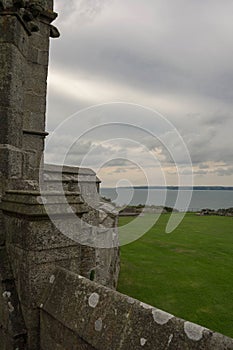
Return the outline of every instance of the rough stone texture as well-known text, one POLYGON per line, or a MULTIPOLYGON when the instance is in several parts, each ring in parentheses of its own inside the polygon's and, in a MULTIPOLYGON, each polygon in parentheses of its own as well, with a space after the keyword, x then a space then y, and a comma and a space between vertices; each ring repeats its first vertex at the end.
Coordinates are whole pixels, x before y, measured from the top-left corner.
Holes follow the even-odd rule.
POLYGON ((119 246, 117 230, 118 222, 118 213, 115 209, 112 204, 103 202, 99 194, 99 185, 100 181, 92 170, 85 168, 81 168, 64 166, 64 167, 46 164, 44 168, 44 188, 47 190, 57 190, 59 185, 64 191, 71 190, 79 191, 87 206, 87 212, 82 217, 82 232, 84 239, 82 248, 82 263, 81 274, 88 278, 92 277, 96 281, 104 285, 116 289, 120 266, 119 260, 119 246))
POLYGON ((1 120, 0 139, 0 350, 48 350, 77 349, 81 350, 148 349, 233 349, 232 340, 179 319, 104 287, 116 288, 119 271, 119 253, 117 227, 118 222, 117 213, 112 205, 103 201, 99 194, 100 181, 92 170, 88 169, 47 165, 42 170, 44 148, 46 99, 49 47, 49 37, 59 37, 59 32, 50 23, 57 17, 53 10, 53 0, 16 1, 5 0, 0 2, 0 116, 1 120))
MULTIPOLYGON (((2 200, 1 206, 4 216, 5 228, 6 232, 5 239, 6 250, 10 259, 16 286, 20 301, 25 322, 27 328, 29 349, 39 349, 39 312, 38 307, 41 303, 45 288, 51 277, 56 266, 61 266, 75 272, 81 273, 81 246, 72 239, 67 237, 58 230, 50 220, 43 204, 44 201, 53 208, 54 220, 59 224, 65 226, 66 230, 74 235, 79 235, 81 228, 73 218, 70 219, 70 214, 64 210, 63 197, 58 193, 42 193, 34 191, 7 191, 2 200)), ((81 215, 85 211, 79 193, 75 193, 69 192, 66 196, 76 213, 81 215)))
MULTIPOLYGON (((5 192, 0 206, 4 215, 5 241, 6 250, 10 259, 14 277, 28 334, 29 349, 39 349, 39 313, 38 308, 41 304, 46 286, 53 277, 54 270, 58 265, 70 271, 81 274, 111 287, 115 287, 117 282, 119 261, 114 249, 99 250, 94 247, 85 246, 80 244, 83 240, 87 241, 89 236, 85 232, 81 219, 89 209, 88 205, 84 203, 80 192, 64 192, 64 196, 58 191, 46 191, 42 192, 27 190, 9 190, 5 192), (70 205, 75 215, 70 215, 69 209, 70 205), (66 200, 69 204, 68 209, 66 200)), ((98 224, 98 214, 95 210, 92 222, 89 217, 89 223, 98 224)))
POLYGON ((56 190, 58 185, 62 185, 63 189, 66 190, 79 190, 86 202, 90 202, 94 206, 95 203, 99 203, 98 185, 100 181, 96 176, 95 172, 90 169, 86 168, 82 168, 66 166, 59 166, 55 165, 45 164, 44 167, 44 183, 45 189, 56 190), (60 183, 62 179, 62 184, 60 183))
MULTIPOLYGON (((49 44, 49 40, 51 28, 50 22, 57 17, 52 11, 53 5, 53 1, 46 1, 40 2, 42 11, 39 16, 35 15, 31 8, 35 2, 27 2, 21 5, 21 9, 14 7, 12 1, 4 1, 4 10, 0 10, 0 60, 1 64, 0 71, 0 111, 2 126, 0 132, 0 143, 13 147, 18 148, 18 152, 24 151, 24 165, 22 169, 22 160, 16 164, 21 164, 21 167, 15 175, 19 178, 32 179, 38 179, 40 162, 43 157, 44 143, 44 138, 46 102, 47 79, 49 44), (27 11, 32 11, 32 16, 38 29, 37 33, 31 33, 31 20, 25 20, 24 16, 27 11)), ((12 168, 14 163, 10 163, 10 159, 7 152, 4 157, 7 158, 9 167, 12 168)))
POLYGON ((53 284, 49 286, 47 296, 41 308, 41 343, 42 349, 50 350, 59 349, 82 349, 83 341, 86 342, 84 349, 109 350, 153 349, 160 350, 170 349, 177 350, 214 350, 233 349, 233 340, 204 328, 177 318, 160 310, 92 282, 78 275, 59 268, 55 275, 53 284))
POLYGON ((8 180, 16 178, 21 178, 23 173, 23 155, 22 151, 15 147, 10 145, 0 145, 0 171, 1 177, 4 177, 8 179, 8 180))
POLYGON ((2 203, 1 208, 4 212, 9 213, 21 214, 22 215, 36 218, 41 217, 46 217, 48 220, 48 216, 55 217, 59 217, 68 215, 72 214, 82 214, 87 211, 87 207, 81 198, 79 193, 75 192, 69 192, 62 194, 58 192, 49 192, 27 191, 23 191, 11 190, 7 191, 2 199, 2 203))
MULTIPOLYGON (((98 239, 100 198, 98 193, 99 183, 95 173, 89 169, 83 169, 67 167, 46 166, 44 171, 40 167, 43 162, 44 140, 47 135, 45 131, 45 122, 49 43, 49 37, 59 37, 59 32, 50 24, 57 16, 52 12, 53 0, 14 1, 5 0, 0 7, 0 115, 1 119, 0 140, 0 245, 5 253, 0 255, 1 276, 11 273, 11 277, 1 277, 10 283, 9 287, 3 286, 2 293, 7 293, 7 301, 0 295, 0 333, 3 340, 0 343, 0 349, 18 349, 25 348, 26 336, 28 350, 40 349, 39 338, 40 329, 39 318, 39 308, 47 284, 53 282, 53 273, 56 267, 60 266, 76 273, 82 274, 86 277, 112 287, 116 286, 119 269, 119 260, 118 248, 100 250, 95 247, 98 239), (59 188, 59 176, 62 170, 61 186, 59 188), (41 174, 41 189, 38 181, 41 174), (18 329, 23 329, 23 333, 17 333, 18 329), (9 293, 14 296, 12 301, 9 293)), ((111 235, 106 228, 101 234, 101 239, 104 240, 104 236, 111 241, 111 235)), ((107 227, 117 222, 111 217, 107 227)), ((81 348, 86 349, 86 344, 83 340, 81 348)), ((104 214, 107 223, 108 214, 104 214)))
POLYGON ((25 325, 20 304, 19 302, 18 295, 13 276, 9 262, 7 253, 5 247, 0 247, 0 311, 0 350, 9 350, 18 348, 19 349, 25 349, 26 345, 26 338, 27 334, 25 325))
POLYGON ((64 349, 60 344, 64 343, 64 339, 66 339, 66 349, 70 349, 75 350, 96 350, 81 338, 64 326, 59 322, 51 317, 51 316, 47 314, 42 323, 41 326, 43 330, 43 333, 47 332, 47 336, 41 339, 41 350, 47 350, 51 349, 56 350, 60 350, 64 349))
MULTIPOLYGON (((57 264, 77 272, 80 265, 80 249, 72 243, 72 247, 60 240, 59 244, 53 245, 48 231, 55 230, 47 216, 43 205, 36 200, 40 193, 25 193, 25 190, 39 190, 39 167, 44 148, 46 95, 46 87, 50 28, 50 23, 56 16, 52 11, 53 1, 44 1, 44 8, 40 16, 34 19, 36 23, 32 23, 24 18, 26 5, 26 11, 31 10, 34 2, 21 2, 21 9, 13 5, 13 1, 5 0, 0 8, 0 117, 1 121, 0 138, 0 203, 1 207, 0 214, 0 276, 2 282, 0 286, 0 349, 26 349, 26 335, 28 349, 39 349, 39 312, 34 306, 42 293, 44 280, 51 274, 57 264), (38 226, 38 218, 46 220, 50 227, 44 233, 38 226), (32 29, 37 25, 40 32, 35 34, 32 29), (17 189, 16 193, 12 192, 5 193, 9 189, 17 189)), ((69 198, 76 211, 80 212, 85 211, 79 195, 69 194, 69 198)), ((63 211, 64 203, 54 203, 57 197, 52 195, 51 207, 53 204, 55 214, 62 214, 64 219, 67 213, 63 211)))

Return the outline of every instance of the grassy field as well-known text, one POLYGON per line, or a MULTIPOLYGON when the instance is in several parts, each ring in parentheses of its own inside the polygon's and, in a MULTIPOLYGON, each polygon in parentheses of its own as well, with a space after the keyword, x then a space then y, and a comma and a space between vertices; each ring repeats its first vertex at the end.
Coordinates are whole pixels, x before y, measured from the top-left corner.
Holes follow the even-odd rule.
MULTIPOLYGON (((153 228, 140 239, 133 243, 121 247, 121 269, 118 290, 133 297, 162 309, 184 319, 194 322, 229 336, 233 337, 233 218, 213 216, 198 216, 194 214, 187 214, 178 228, 172 234, 166 234, 164 229, 170 214, 163 214, 153 228)), ((120 225, 126 225, 132 218, 120 218, 120 225)))

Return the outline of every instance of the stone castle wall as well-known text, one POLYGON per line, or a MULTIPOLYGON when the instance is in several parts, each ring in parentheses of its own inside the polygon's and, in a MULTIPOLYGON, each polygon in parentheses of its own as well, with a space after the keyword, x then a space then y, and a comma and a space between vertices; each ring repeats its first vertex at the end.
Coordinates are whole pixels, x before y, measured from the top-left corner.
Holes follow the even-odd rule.
POLYGON ((45 130, 45 121, 47 78, 49 51, 49 38, 59 37, 59 31, 51 24, 55 17, 52 0, 0 0, 0 199, 0 350, 65 350, 69 349, 103 350, 122 349, 126 350, 149 349, 233 349, 233 340, 176 318, 161 311, 115 292, 119 271, 119 252, 117 230, 118 219, 117 213, 112 205, 103 201, 98 194, 100 182, 93 170, 43 164, 44 140, 47 134, 45 130))
POLYGON ((41 350, 67 349, 80 350, 163 350, 167 349, 176 350, 228 350, 233 349, 233 340, 195 324, 183 320, 163 311, 90 281, 76 274, 71 273, 63 269, 58 269, 47 286, 47 294, 41 307, 40 315, 41 325, 41 350))
POLYGON ((98 193, 99 181, 93 171, 86 169, 50 166, 44 166, 43 162, 44 140, 46 136, 45 125, 47 79, 50 37, 59 37, 59 32, 51 23, 57 16, 53 11, 53 2, 41 0, 0 0, 0 116, 1 120, 0 137, 0 340, 0 350, 23 349, 36 350, 40 349, 40 314, 39 310, 49 278, 58 266, 115 289, 119 270, 119 248, 112 243, 107 250, 95 244, 95 240, 100 237, 105 241, 105 235, 111 242, 112 236, 107 233, 117 226, 117 218, 112 207, 102 203, 98 193), (63 174, 60 188, 56 179, 63 174))

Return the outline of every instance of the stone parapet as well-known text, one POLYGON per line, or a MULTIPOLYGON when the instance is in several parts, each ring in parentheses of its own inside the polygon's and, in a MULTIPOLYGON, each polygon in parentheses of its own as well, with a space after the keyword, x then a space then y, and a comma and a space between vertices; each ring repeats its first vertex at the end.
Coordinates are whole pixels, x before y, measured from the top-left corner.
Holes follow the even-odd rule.
POLYGON ((110 203, 102 201, 99 191, 100 181, 93 170, 85 168, 45 164, 43 177, 45 182, 41 185, 47 190, 55 190, 57 189, 66 191, 79 190, 81 195, 87 206, 88 210, 82 217, 82 236, 81 240, 82 246, 82 267, 83 275, 88 278, 92 277, 92 279, 104 285, 116 289, 120 267, 119 247, 117 227, 118 227, 118 213, 114 206, 110 203))
POLYGON ((59 185, 64 190, 75 190, 79 189, 83 197, 88 201, 95 202, 99 203, 99 186, 101 181, 99 180, 94 171, 88 168, 74 167, 68 166, 64 166, 45 164, 43 178, 44 176, 44 183, 45 189, 56 189, 59 185))
POLYGON ((89 350, 132 350, 151 349, 162 350, 169 349, 176 350, 180 349, 195 350, 233 350, 233 339, 227 337, 195 324, 183 320, 156 308, 97 284, 64 269, 58 269, 54 277, 54 282, 48 288, 48 293, 41 307, 41 350, 68 349, 78 350, 82 349, 89 350))

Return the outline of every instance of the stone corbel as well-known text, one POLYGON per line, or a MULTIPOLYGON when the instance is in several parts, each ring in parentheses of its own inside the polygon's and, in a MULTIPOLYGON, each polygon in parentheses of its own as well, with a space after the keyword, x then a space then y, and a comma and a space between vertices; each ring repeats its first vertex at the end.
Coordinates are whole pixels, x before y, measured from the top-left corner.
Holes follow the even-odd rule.
POLYGON ((39 32, 39 22, 42 22, 50 26, 50 35, 52 38, 56 38, 60 36, 60 34, 57 28, 51 25, 51 22, 56 19, 57 15, 56 13, 50 10, 46 9, 46 4, 45 0, 13 0, 10 2, 5 0, 0 0, 0 15, 13 15, 18 17, 21 22, 30 36, 34 32, 39 32))
POLYGON ((59 31, 55 26, 51 25, 50 26, 50 37, 52 38, 56 38, 60 37, 60 35, 59 31))

